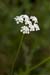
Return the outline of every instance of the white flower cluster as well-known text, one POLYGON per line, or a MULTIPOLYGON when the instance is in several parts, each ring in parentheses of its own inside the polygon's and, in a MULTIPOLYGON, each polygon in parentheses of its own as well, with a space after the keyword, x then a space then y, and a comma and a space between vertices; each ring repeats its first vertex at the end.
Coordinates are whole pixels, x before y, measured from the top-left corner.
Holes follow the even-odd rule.
POLYGON ((38 23, 38 21, 36 17, 35 16, 31 16, 30 18, 26 15, 20 15, 22 16, 17 16, 14 18, 17 24, 25 22, 25 26, 22 26, 20 32, 23 32, 23 34, 28 34, 32 31, 36 31, 40 30, 40 29, 37 23, 38 23), (31 23, 34 22, 34 24, 31 23))
POLYGON ((29 34, 29 28, 26 26, 22 26, 20 32, 23 32, 23 34, 29 34))

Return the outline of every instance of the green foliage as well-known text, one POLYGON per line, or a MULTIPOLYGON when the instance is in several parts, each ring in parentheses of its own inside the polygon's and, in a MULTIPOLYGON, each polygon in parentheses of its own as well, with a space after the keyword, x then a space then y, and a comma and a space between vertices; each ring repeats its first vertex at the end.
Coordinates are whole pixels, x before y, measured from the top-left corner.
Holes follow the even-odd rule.
POLYGON ((33 69, 32 68, 37 67, 34 65, 40 64, 43 60, 44 60, 49 57, 50 57, 50 1, 48 0, 41 0, 43 1, 39 0, 0 0, 0 75, 11 75, 11 71, 13 71, 12 73, 15 75, 50 75, 50 60, 48 60, 43 63, 39 66, 38 65, 37 68, 33 69), (20 46, 20 42, 22 38, 22 33, 19 32, 21 31, 19 31, 22 24, 17 25, 15 21, 14 22, 14 17, 18 15, 22 15, 20 14, 28 14, 29 16, 32 15, 37 17, 39 22, 39 26, 41 30, 37 32, 33 32, 29 35, 24 35, 23 41, 22 41, 20 46), (19 53, 17 59, 16 56, 18 52, 19 49, 19 53), (13 62, 14 64, 12 68, 12 66, 13 62), (32 69, 31 72, 30 69, 32 69), (16 60, 14 59, 16 58, 16 60), (15 60, 15 63, 14 61, 15 60))

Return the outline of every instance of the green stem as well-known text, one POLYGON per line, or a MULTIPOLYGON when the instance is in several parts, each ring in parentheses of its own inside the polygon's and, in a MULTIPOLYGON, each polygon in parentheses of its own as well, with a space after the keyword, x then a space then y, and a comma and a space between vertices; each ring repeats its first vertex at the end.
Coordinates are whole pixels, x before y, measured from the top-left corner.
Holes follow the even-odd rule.
POLYGON ((10 75, 13 75, 13 71, 16 60, 17 59, 20 52, 20 50, 22 43, 24 35, 23 34, 20 42, 19 47, 18 49, 15 57, 12 64, 11 73, 10 75))
POLYGON ((26 71, 26 75, 27 74, 33 70, 37 69, 38 67, 42 65, 50 59, 50 57, 47 58, 43 60, 43 61, 31 68, 26 71))

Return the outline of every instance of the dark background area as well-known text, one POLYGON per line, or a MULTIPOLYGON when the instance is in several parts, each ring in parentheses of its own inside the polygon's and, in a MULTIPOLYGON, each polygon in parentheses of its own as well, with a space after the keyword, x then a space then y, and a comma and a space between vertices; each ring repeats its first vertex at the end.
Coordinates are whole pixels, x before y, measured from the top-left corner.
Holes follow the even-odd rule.
POLYGON ((12 64, 14 61, 16 53, 18 50, 18 49, 22 35, 22 33, 20 33, 20 28, 22 24, 17 25, 14 19, 15 16, 18 16, 24 14, 28 14, 26 15, 30 16, 32 15, 37 17, 38 18, 39 28, 40 26, 40 31, 36 32, 32 32, 28 35, 24 35, 24 37, 20 50, 20 52, 17 59, 16 60, 13 70, 13 75, 50 75, 50 60, 49 60, 43 64, 33 70, 32 70, 28 73, 26 73, 29 69, 40 63, 42 61, 49 57, 50 57, 50 0, 0 0, 0 75, 11 75, 11 72, 12 64))

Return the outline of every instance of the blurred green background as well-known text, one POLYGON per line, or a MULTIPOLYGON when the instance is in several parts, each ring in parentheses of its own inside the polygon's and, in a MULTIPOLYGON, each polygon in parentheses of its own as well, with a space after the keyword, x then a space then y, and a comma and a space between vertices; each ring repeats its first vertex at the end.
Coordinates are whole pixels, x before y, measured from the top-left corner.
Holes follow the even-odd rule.
POLYGON ((48 60, 39 66, 37 67, 34 65, 40 64, 44 59, 44 62, 46 58, 50 57, 50 0, 0 0, 0 75, 50 75, 50 60, 48 60), (18 56, 15 62, 14 61, 16 55, 17 54, 21 39, 22 35, 22 33, 20 33, 20 28, 22 24, 17 25, 14 19, 15 16, 18 16, 23 14, 28 14, 26 15, 30 16, 32 15, 37 17, 38 18, 39 26, 41 30, 37 32, 32 32, 28 35, 24 35, 24 36, 21 47, 20 46, 20 51, 18 56), (30 70, 28 70, 32 68, 32 67, 35 69, 30 70), (13 63, 14 62, 14 66, 12 69, 13 64, 12 66, 13 63), (13 68, 13 73, 12 71, 13 68))

